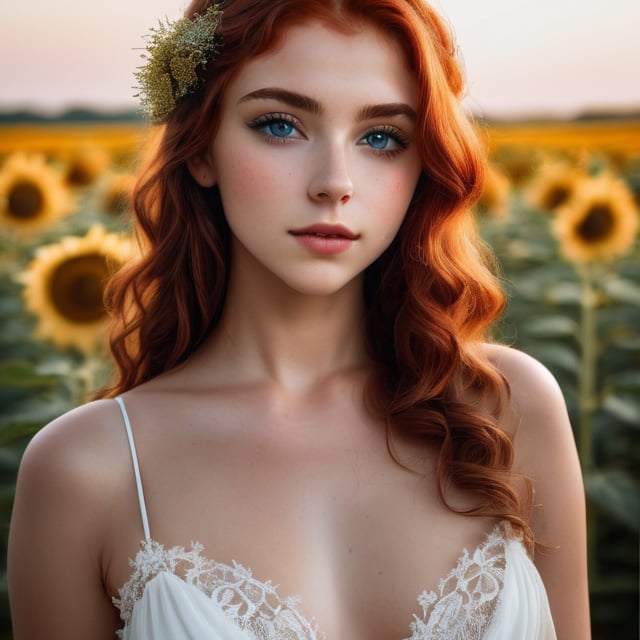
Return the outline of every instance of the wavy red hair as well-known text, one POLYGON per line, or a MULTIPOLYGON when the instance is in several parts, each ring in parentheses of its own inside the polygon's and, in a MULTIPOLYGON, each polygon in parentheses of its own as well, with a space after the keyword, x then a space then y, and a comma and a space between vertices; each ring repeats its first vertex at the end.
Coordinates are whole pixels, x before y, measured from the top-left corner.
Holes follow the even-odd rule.
MULTIPOLYGON (((141 259, 120 272, 110 284, 107 298, 115 320, 110 343, 117 368, 116 381, 103 395, 119 394, 183 363, 216 328, 224 304, 229 262, 229 232, 217 189, 203 189, 191 178, 186 162, 202 153, 217 129, 220 102, 226 86, 244 62, 275 47, 288 27, 316 19, 344 33, 371 24, 399 43, 418 83, 418 120, 416 141, 424 169, 403 223, 391 247, 365 272, 367 344, 375 366, 367 390, 368 407, 387 422, 391 444, 395 435, 420 439, 438 448, 437 479, 444 504, 451 484, 475 493, 477 506, 467 513, 508 519, 521 533, 529 547, 534 541, 526 519, 529 505, 513 487, 511 439, 497 422, 509 385, 484 356, 481 345, 504 306, 504 296, 495 276, 491 256, 479 238, 471 210, 482 189, 486 156, 460 106, 463 80, 450 31, 432 8, 420 0, 231 0, 222 2, 223 16, 217 34, 223 44, 216 60, 207 66, 202 91, 184 98, 163 125, 140 174, 133 201, 137 232, 144 250, 141 259)), ((207 0, 193 0, 185 15, 204 14, 207 0)))

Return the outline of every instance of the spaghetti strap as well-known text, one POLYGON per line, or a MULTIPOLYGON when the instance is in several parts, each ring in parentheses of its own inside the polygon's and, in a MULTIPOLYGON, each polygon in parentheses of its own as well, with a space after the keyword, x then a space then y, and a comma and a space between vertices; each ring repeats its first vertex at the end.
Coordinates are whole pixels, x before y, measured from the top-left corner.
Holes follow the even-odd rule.
POLYGON ((147 542, 151 539, 147 513, 141 477, 136 449, 132 430, 128 414, 123 400, 121 396, 117 396, 115 399, 120 408, 125 426, 133 465, 137 491, 140 511, 145 539, 147 542))

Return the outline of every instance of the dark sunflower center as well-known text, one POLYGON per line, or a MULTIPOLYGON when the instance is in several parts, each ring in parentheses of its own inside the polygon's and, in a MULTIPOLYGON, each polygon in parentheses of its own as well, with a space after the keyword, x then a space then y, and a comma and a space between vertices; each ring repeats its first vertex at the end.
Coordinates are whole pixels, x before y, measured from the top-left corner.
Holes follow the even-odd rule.
POLYGON ((544 203, 546 209, 554 209, 565 203, 568 199, 572 191, 567 187, 563 185, 555 185, 547 192, 544 203))
POLYGON ((68 168, 66 176, 66 180, 69 185, 75 187, 82 187, 90 185, 95 180, 95 172, 89 167, 81 161, 77 161, 68 168))
POLYGON ((71 258, 60 264, 53 273, 50 282, 50 298, 57 311, 70 322, 81 324, 88 324, 101 320, 106 314, 103 302, 104 287, 109 274, 105 257, 98 253, 71 258))
POLYGON ((43 211, 44 199, 43 193, 38 185, 33 182, 26 180, 22 180, 15 183, 10 191, 8 199, 8 214, 14 218, 21 219, 29 219, 37 217, 43 211))
POLYGON ((615 219, 610 207, 605 204, 594 204, 589 210, 577 228, 578 235, 586 242, 592 243, 600 241, 606 238, 611 232, 615 223, 615 219))

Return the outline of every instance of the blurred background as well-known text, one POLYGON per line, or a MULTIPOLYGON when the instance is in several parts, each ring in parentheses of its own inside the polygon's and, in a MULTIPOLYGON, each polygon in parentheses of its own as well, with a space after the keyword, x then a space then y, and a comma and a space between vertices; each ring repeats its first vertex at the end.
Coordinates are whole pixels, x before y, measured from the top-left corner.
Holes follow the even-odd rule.
MULTIPOLYGON (((605 5, 589 0, 433 1, 453 27, 467 74, 466 109, 474 116, 490 155, 491 173, 476 213, 483 236, 498 255, 510 305, 498 328, 498 338, 534 355, 551 369, 564 390, 581 459, 588 497, 590 586, 594 640, 638 639, 638 537, 640 529, 640 248, 638 237, 640 190, 640 4, 635 0, 611 0, 605 5)), ((108 3, 33 0, 0 7, 0 220, 0 624, 0 638, 11 638, 4 560, 17 468, 26 442, 48 421, 82 402, 109 377, 110 367, 104 348, 105 320, 102 295, 107 275, 130 256, 128 199, 148 127, 136 105, 133 71, 140 63, 143 35, 160 20, 179 18, 187 3, 176 0, 112 0, 108 3)))

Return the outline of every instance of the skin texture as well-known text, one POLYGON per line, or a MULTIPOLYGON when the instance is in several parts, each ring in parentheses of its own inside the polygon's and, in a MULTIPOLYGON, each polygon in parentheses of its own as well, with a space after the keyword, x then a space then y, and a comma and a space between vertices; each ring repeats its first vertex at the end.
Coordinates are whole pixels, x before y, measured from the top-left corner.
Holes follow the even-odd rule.
MULTIPOLYGON (((412 120, 405 115, 361 119, 362 109, 370 105, 400 103, 415 108, 414 85, 397 48, 371 29, 347 36, 313 24, 291 29, 280 48, 250 62, 227 89, 219 133, 206 154, 189 162, 193 177, 206 187, 218 183, 233 234, 233 258, 228 295, 219 329, 183 366, 124 394, 135 433, 153 537, 168 547, 200 540, 208 556, 222 563, 236 560, 251 568, 255 577, 280 585, 279 594, 303 596, 302 610, 330 638, 406 638, 420 591, 433 588, 454 566, 464 546, 473 550, 495 523, 454 514, 440 503, 433 481, 434 451, 399 441, 399 455, 421 473, 412 473, 390 459, 383 425, 366 411, 361 397, 369 366, 362 339, 362 272, 388 245, 402 220, 419 174, 419 161, 411 142, 412 120), (327 257, 304 248, 290 232, 319 222, 343 225, 358 237, 346 251, 327 257), (318 114, 275 98, 243 99, 252 92, 274 87, 311 97, 323 107, 318 114), (373 144, 396 152, 398 143, 370 133, 399 130, 409 141, 405 150, 382 156, 373 144), (269 127, 255 119, 274 113, 288 117, 269 127)), ((9 573, 15 640, 112 638, 120 623, 111 599, 129 576, 128 559, 134 556, 143 537, 127 441, 116 402, 101 400, 78 408, 44 428, 28 446, 20 472, 10 539, 9 573)), ((536 494, 533 527, 541 542, 558 549, 535 558, 548 591, 559 639, 583 639, 589 636, 585 565, 584 505, 580 471, 565 407, 556 382, 540 364, 516 350, 486 345, 487 353, 509 380, 513 392, 501 422, 515 437, 516 469, 533 477, 536 494)), ((452 503, 472 507, 471 496, 452 492, 452 503)))

